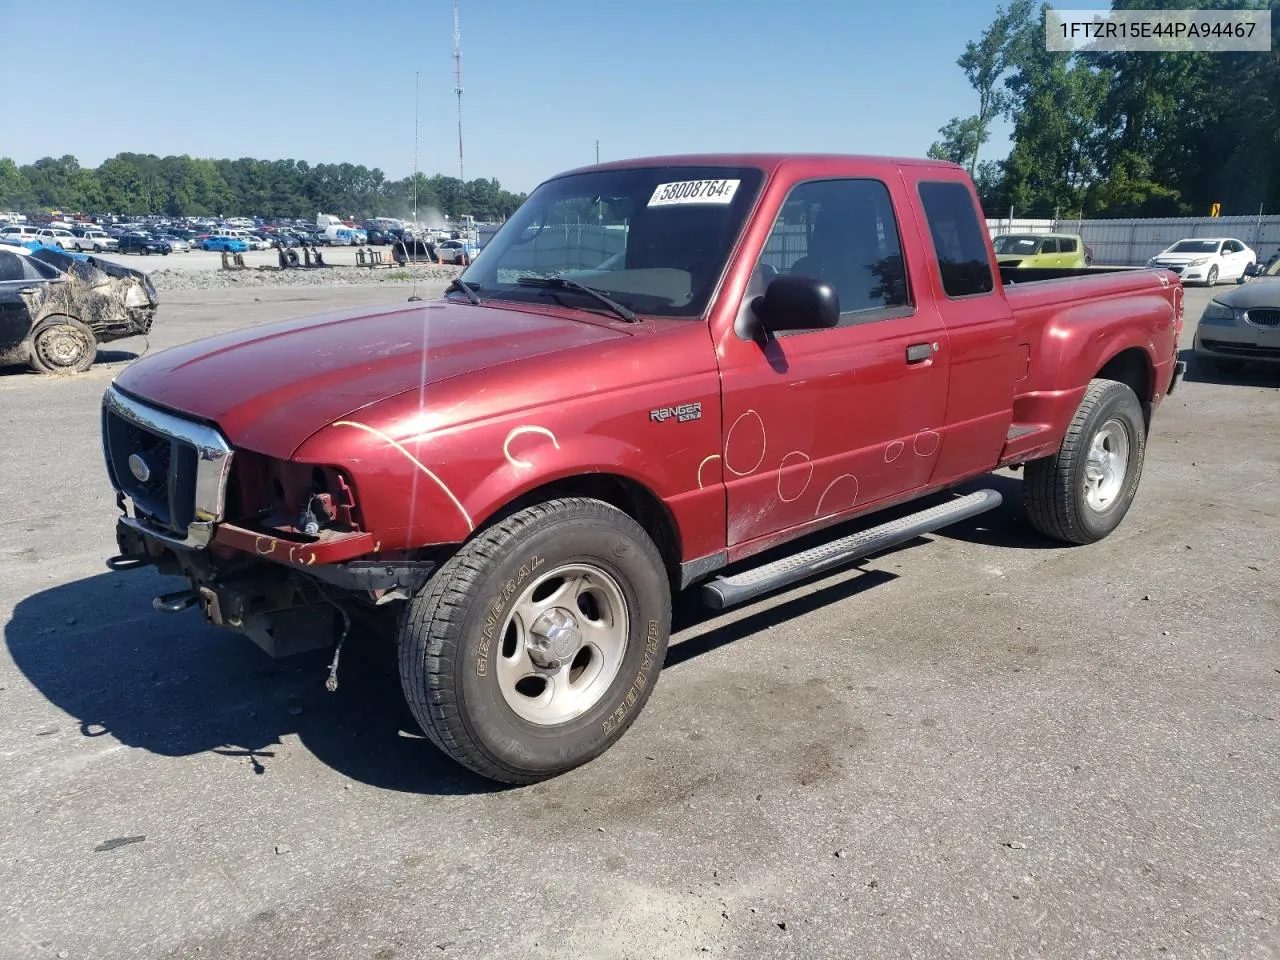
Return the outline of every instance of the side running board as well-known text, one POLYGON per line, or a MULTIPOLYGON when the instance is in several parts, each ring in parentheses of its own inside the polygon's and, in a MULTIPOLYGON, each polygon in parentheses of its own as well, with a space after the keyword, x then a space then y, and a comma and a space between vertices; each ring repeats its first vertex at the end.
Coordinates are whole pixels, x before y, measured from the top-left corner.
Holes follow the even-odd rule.
POLYGON ((984 489, 904 517, 805 550, 739 573, 714 578, 701 587, 701 600, 712 609, 725 609, 829 570, 882 551, 930 532, 995 508, 1002 503, 1002 495, 994 489, 984 489))

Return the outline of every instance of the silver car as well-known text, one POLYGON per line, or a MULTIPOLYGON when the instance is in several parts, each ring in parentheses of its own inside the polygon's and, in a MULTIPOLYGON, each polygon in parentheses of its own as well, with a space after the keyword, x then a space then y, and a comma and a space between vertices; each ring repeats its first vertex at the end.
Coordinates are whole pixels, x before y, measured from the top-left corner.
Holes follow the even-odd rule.
POLYGON ((1252 282, 1239 285, 1224 293, 1218 294, 1210 301, 1200 319, 1194 339, 1194 351, 1202 369, 1210 373, 1228 373, 1239 369, 1248 361, 1280 363, 1280 259, 1276 259, 1256 275, 1252 282))

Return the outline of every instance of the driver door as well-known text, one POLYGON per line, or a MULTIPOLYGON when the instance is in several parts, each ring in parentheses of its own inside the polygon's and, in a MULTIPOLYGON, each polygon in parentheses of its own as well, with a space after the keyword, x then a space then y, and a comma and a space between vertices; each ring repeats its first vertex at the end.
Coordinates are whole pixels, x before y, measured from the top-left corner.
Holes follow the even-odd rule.
POLYGON ((924 262, 915 232, 903 237, 894 209, 905 209, 899 178, 806 180, 793 186, 765 246, 744 301, 750 302, 775 274, 811 276, 831 284, 839 297, 842 317, 835 328, 777 332, 764 343, 730 330, 722 342, 723 445, 719 460, 726 493, 728 548, 858 512, 926 485, 936 465, 946 413, 949 360, 946 329, 930 296, 917 300, 908 283, 905 261, 924 262))

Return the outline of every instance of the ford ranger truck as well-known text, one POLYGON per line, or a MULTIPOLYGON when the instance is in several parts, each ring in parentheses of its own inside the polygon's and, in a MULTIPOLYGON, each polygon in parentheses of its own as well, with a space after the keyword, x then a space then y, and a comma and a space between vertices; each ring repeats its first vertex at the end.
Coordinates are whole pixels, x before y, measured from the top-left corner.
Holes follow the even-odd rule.
POLYGON ((115 569, 152 565, 187 582, 154 602, 166 612, 198 606, 209 623, 243 632, 273 655, 332 646, 331 690, 342 645, 358 620, 394 630, 404 696, 425 733, 448 756, 491 780, 524 784, 557 775, 600 755, 624 734, 655 689, 668 645, 673 593, 695 589, 713 609, 741 603, 998 505, 997 491, 948 492, 997 468, 1023 466, 1024 501, 1033 528, 1063 544, 1091 544, 1121 523, 1138 489, 1151 418, 1182 372, 1175 351, 1183 319, 1182 286, 1168 270, 1062 270, 1059 276, 1014 284, 1000 274, 973 185, 961 168, 944 162, 847 156, 706 155, 613 162, 564 173, 542 183, 439 299, 349 310, 229 332, 153 354, 122 370, 103 397, 104 456, 120 509, 115 569), (851 532, 836 525, 927 496, 929 507, 851 532), (826 542, 764 562, 758 555, 829 527, 826 542))

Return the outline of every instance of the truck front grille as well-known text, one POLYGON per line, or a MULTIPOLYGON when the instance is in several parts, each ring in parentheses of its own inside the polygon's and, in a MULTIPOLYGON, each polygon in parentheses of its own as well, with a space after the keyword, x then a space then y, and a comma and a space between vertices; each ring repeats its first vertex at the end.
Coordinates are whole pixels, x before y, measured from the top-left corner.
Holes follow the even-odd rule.
POLYGON ((137 400, 111 386, 103 399, 102 432, 106 464, 113 487, 131 501, 136 515, 161 534, 186 542, 206 543, 213 524, 222 519, 228 475, 233 453, 220 431, 209 425, 177 416, 137 400))
POLYGON ((179 439, 134 423, 112 410, 107 410, 105 424, 107 452, 112 474, 118 489, 133 501, 136 508, 158 524, 183 536, 194 517, 195 478, 197 466, 197 455, 194 446, 179 439))

